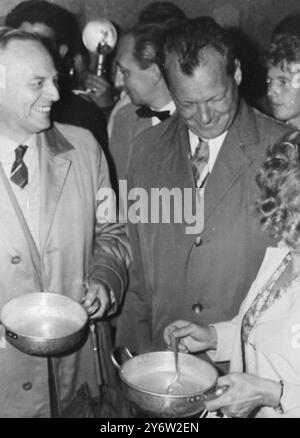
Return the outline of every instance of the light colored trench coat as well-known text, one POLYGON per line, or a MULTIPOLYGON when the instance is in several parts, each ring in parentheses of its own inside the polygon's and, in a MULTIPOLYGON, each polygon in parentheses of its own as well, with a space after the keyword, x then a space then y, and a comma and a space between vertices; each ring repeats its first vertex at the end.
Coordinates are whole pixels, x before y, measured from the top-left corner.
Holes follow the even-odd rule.
MULTIPOLYGON (((127 282, 126 263, 129 259, 128 241, 122 226, 113 223, 101 224, 96 221, 97 202, 96 196, 100 187, 110 187, 107 163, 94 138, 88 131, 65 125, 58 125, 37 136, 40 150, 41 186, 40 250, 35 249, 31 236, 27 237, 15 211, 5 186, 3 171, 0 180, 0 309, 9 300, 22 294, 42 290, 66 295, 80 301, 84 293, 84 282, 91 278, 101 280, 113 288, 118 303, 127 282)), ((27 355, 18 351, 5 341, 3 326, 0 341, 0 417, 48 417, 50 413, 46 359, 27 355)), ((89 337, 79 352, 54 361, 59 384, 59 389, 62 408, 66 406, 81 384, 87 382, 96 396, 96 385, 91 343, 89 337)), ((101 323, 100 330, 105 330, 105 323, 101 323)))

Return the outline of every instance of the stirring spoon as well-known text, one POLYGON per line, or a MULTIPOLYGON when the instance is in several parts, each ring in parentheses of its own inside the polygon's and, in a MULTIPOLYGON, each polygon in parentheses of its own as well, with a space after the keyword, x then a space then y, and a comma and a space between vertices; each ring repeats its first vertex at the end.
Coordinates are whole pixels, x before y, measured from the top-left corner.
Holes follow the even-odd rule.
POLYGON ((178 359, 178 338, 171 334, 171 344, 173 351, 174 355, 175 369, 176 370, 175 377, 172 382, 168 385, 167 390, 168 394, 169 392, 173 392, 180 386, 181 386, 179 382, 180 375, 180 371, 178 359))

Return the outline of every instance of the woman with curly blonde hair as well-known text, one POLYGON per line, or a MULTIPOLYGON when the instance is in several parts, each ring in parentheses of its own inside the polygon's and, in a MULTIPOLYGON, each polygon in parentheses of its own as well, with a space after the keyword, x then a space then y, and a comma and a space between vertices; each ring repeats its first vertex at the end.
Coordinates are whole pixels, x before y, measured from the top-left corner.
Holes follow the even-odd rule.
POLYGON ((281 240, 277 247, 267 248, 262 265, 240 309, 238 316, 231 321, 222 322, 209 326, 202 326, 183 321, 175 321, 165 329, 164 336, 169 345, 172 332, 179 340, 180 349, 187 352, 206 351, 215 362, 230 360, 230 374, 219 378, 218 385, 227 390, 219 397, 205 403, 208 410, 220 410, 227 415, 234 417, 264 417, 275 418, 300 417, 300 133, 296 132, 269 148, 266 158, 257 176, 257 183, 261 193, 257 201, 257 208, 263 228, 281 240))
POLYGON ((299 169, 300 165, 299 157, 300 141, 300 134, 296 133, 291 136, 293 141, 289 139, 278 143, 269 149, 264 163, 257 176, 257 183, 260 189, 260 197, 256 204, 262 226, 264 229, 268 230, 271 235, 277 238, 282 239, 290 246, 295 249, 300 242, 300 173, 299 169))

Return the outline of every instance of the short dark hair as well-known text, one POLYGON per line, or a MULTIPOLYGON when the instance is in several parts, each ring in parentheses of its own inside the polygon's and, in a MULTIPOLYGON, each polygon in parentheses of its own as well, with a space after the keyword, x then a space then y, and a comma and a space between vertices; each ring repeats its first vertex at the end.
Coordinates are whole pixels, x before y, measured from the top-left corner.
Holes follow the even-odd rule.
POLYGON ((256 205, 257 209, 263 229, 268 230, 272 236, 279 238, 284 238, 286 242, 292 246, 300 241, 300 135, 298 131, 290 134, 283 139, 268 148, 265 160, 257 174, 256 181, 260 191, 260 195, 257 200, 256 205))
POLYGON ((172 19, 185 20, 186 16, 182 10, 178 6, 171 2, 167 1, 154 1, 145 6, 140 12, 138 18, 138 22, 143 24, 150 23, 164 23, 168 20, 172 19))
POLYGON ((0 27, 0 50, 5 50, 10 42, 15 41, 32 41, 41 43, 46 49, 49 49, 45 46, 44 42, 44 39, 42 38, 37 34, 25 31, 18 29, 14 29, 7 27, 0 27))
POLYGON ((184 74, 191 76, 196 68, 200 66, 203 59, 203 50, 207 48, 212 48, 219 53, 225 58, 227 72, 233 75, 235 71, 236 65, 235 61, 236 57, 234 51, 233 45, 228 33, 210 17, 203 16, 185 22, 173 28, 167 33, 166 38, 164 54, 165 58, 172 53, 176 55, 181 69, 184 74))
POLYGON ((267 66, 277 66, 284 67, 285 64, 298 63, 300 62, 300 34, 286 32, 284 33, 273 36, 270 46, 265 56, 265 62, 267 66))
POLYGON ((175 25, 175 21, 170 21, 164 24, 154 23, 142 24, 138 24, 123 34, 123 37, 128 36, 132 37, 134 41, 133 56, 141 69, 147 69, 153 64, 160 65, 163 55, 163 48, 166 35, 170 28, 175 25))
POLYGON ((53 29, 55 36, 55 41, 56 45, 66 44, 71 52, 75 49, 80 35, 79 28, 76 18, 72 13, 60 6, 44 0, 27 0, 29 1, 24 1, 16 6, 6 17, 5 22, 6 25, 13 28, 19 28, 24 22, 28 22, 32 24, 41 23, 46 25, 53 29))

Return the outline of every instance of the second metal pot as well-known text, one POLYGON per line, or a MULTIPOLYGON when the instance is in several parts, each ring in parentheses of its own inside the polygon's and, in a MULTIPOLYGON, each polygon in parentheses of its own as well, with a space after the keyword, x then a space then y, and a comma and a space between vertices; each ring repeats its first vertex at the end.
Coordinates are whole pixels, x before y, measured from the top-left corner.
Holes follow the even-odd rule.
POLYGON ((179 362, 182 387, 179 394, 167 393, 168 386, 174 377, 175 370, 174 365, 174 357, 173 352, 169 351, 153 352, 133 357, 129 351, 123 347, 122 349, 129 359, 121 366, 116 359, 116 349, 112 352, 111 357, 114 364, 119 370, 119 374, 123 384, 126 398, 134 407, 136 411, 154 417, 190 417, 199 413, 204 409, 203 400, 206 394, 214 391, 217 383, 218 374, 216 369, 208 363, 192 355, 188 354, 179 353, 179 362))

